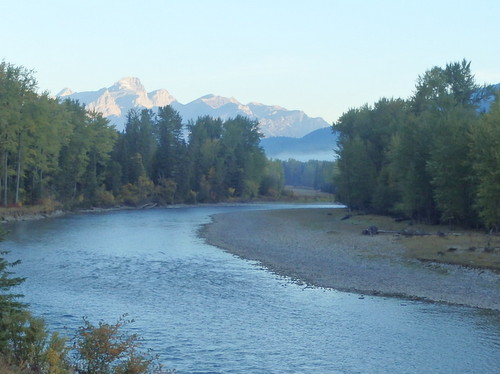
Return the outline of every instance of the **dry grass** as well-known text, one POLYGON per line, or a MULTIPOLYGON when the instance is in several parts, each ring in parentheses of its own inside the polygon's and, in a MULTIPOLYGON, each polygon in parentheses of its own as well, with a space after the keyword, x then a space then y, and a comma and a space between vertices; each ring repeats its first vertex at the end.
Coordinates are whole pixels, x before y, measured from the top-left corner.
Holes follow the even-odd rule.
POLYGON ((37 217, 42 217, 46 215, 50 215, 62 208, 59 204, 51 200, 47 200, 36 205, 18 206, 14 206, 10 207, 0 206, 0 220, 18 220, 26 218, 37 217))
MULTIPOLYGON (((294 201, 313 202, 332 202, 335 198, 333 194, 328 193, 315 190, 311 188, 290 186, 285 186, 285 196, 289 196, 289 199, 294 201)), ((283 197, 284 201, 287 197, 283 197)))
MULTIPOLYGON (((388 240, 396 240, 404 256, 423 261, 431 261, 454 264, 477 268, 486 268, 500 271, 500 235, 487 235, 479 231, 465 230, 451 230, 446 226, 440 226, 416 224, 412 224, 408 221, 398 222, 390 217, 373 215, 353 214, 347 219, 341 220, 349 214, 346 209, 296 209, 293 213, 296 220, 302 225, 310 229, 328 232, 342 231, 362 235, 362 231, 371 226, 375 226, 383 232, 378 236, 387 236, 388 240), (405 235, 397 234, 406 231, 426 235, 405 235)), ((273 214, 290 215, 289 211, 277 211, 273 214)), ((388 250, 394 246, 388 246, 388 250)))
POLYGON ((3 374, 28 374, 28 372, 26 371, 24 371, 12 365, 7 364, 3 357, 1 355, 0 358, 0 373, 3 374))
POLYGON ((431 236, 402 238, 401 242, 407 249, 407 256, 425 261, 432 261, 456 264, 479 268, 488 268, 500 271, 500 236, 495 236, 477 233, 465 232, 461 233, 454 233, 443 236, 433 235, 431 236))

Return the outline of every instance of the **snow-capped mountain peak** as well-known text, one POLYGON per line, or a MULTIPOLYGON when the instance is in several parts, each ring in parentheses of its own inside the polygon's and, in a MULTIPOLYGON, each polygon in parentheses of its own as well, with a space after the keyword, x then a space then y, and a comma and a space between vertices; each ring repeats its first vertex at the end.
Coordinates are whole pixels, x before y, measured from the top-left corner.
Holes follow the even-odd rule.
POLYGON ((199 117, 207 115, 224 120, 242 115, 259 121, 260 129, 265 137, 277 136, 301 137, 317 129, 330 126, 323 118, 310 118, 304 112, 297 110, 288 110, 277 105, 269 106, 254 102, 247 104, 243 104, 233 97, 230 98, 209 94, 186 104, 180 104, 166 89, 160 89, 148 93, 138 78, 132 77, 125 77, 109 87, 94 91, 76 93, 68 89, 62 90, 57 96, 63 98, 68 98, 80 101, 90 108, 103 113, 119 130, 123 129, 128 111, 135 108, 139 109, 145 108, 154 110, 159 107, 170 105, 180 114, 186 124, 189 120, 195 120, 199 117))
POLYGON ((129 91, 137 93, 142 92, 146 92, 145 88, 144 87, 138 78, 134 77, 124 77, 117 82, 109 88, 109 91, 129 91))

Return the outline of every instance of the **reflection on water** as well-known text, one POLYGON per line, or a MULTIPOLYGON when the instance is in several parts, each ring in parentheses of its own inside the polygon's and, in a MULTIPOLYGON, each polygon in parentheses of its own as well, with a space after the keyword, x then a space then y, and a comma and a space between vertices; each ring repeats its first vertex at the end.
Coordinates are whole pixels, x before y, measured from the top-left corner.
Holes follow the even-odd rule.
POLYGON ((195 235, 200 224, 209 222, 209 214, 238 209, 259 209, 263 206, 246 207, 206 207, 129 211, 67 217, 14 224, 9 239, 0 246, 11 251, 11 259, 22 259, 22 264, 16 268, 17 274, 28 278, 22 289, 35 314, 44 316, 52 328, 69 332, 81 324, 84 315, 92 321, 103 320, 114 323, 125 312, 137 322, 130 326, 146 340, 146 344, 160 354, 165 365, 182 373, 488 373, 499 372, 500 342, 500 315, 496 313, 460 307, 375 297, 360 298, 356 295, 296 285, 263 270, 255 263, 242 260, 206 244, 195 235))

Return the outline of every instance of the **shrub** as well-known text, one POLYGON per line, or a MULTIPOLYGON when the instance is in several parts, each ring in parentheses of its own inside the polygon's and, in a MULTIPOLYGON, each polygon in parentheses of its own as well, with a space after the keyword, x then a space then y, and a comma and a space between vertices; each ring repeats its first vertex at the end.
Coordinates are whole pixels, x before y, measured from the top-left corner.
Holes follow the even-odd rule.
POLYGON ((166 373, 158 363, 155 357, 151 357, 140 350, 141 346, 138 335, 134 334, 128 335, 122 331, 123 326, 130 322, 125 320, 123 316, 114 324, 99 322, 97 326, 93 325, 88 319, 84 318, 84 325, 78 329, 74 344, 75 369, 77 373, 86 374, 154 374, 166 373))

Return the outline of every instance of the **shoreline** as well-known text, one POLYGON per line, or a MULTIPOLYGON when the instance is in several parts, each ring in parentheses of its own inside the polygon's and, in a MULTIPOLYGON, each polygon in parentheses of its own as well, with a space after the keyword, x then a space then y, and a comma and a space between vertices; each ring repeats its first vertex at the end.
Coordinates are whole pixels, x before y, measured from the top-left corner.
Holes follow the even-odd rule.
POLYGON ((313 286, 366 295, 390 296, 399 298, 451 304, 500 311, 500 274, 492 270, 428 261, 421 261, 405 256, 408 250, 396 235, 361 235, 360 227, 354 223, 340 220, 331 209, 297 209, 222 213, 212 216, 212 222, 203 226, 199 235, 209 243, 244 259, 256 261, 273 273, 313 286))
POLYGON ((16 222, 37 220, 49 218, 54 218, 63 216, 67 214, 68 212, 59 209, 49 212, 9 212, 5 213, 0 216, 0 223, 5 224, 5 223, 16 222))

